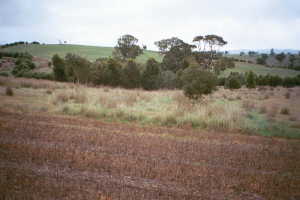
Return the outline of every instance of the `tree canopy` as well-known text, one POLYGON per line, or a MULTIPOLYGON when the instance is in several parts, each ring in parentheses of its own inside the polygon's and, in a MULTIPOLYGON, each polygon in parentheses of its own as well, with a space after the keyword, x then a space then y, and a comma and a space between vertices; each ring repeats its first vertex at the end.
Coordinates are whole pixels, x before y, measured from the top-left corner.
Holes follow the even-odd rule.
POLYGON ((141 47, 137 45, 138 41, 138 39, 131 35, 127 34, 122 36, 118 39, 117 45, 114 49, 114 55, 123 59, 129 59, 129 58, 133 59, 143 53, 143 51, 141 47))

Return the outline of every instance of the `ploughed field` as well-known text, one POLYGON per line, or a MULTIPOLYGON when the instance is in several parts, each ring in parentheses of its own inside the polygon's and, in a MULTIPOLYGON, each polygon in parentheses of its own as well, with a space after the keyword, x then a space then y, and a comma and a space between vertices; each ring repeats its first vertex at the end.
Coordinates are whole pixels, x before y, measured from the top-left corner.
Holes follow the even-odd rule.
POLYGON ((0 115, 0 199, 169 199, 252 199, 300 199, 300 141, 296 140, 215 132, 210 132, 172 128, 144 127, 132 124, 125 124, 102 122, 98 120, 55 115, 11 112, 1 110, 0 115))

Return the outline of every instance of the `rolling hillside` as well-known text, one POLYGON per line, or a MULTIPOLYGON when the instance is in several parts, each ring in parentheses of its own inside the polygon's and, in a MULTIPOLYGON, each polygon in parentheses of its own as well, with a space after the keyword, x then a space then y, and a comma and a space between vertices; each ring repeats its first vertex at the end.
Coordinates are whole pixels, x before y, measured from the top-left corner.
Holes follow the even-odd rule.
MULTIPOLYGON (((6 48, 2 49, 0 49, 0 51, 13 52, 27 52, 35 56, 43 58, 50 59, 54 54, 58 54, 62 56, 64 56, 68 53, 74 53, 78 55, 82 56, 92 61, 96 60, 98 58, 103 57, 107 57, 112 56, 113 47, 100 47, 96 46, 76 45, 65 44, 61 45, 56 44, 38 45, 31 44, 29 45, 19 45, 6 48)), ((153 51, 144 51, 144 54, 143 54, 137 58, 137 61, 142 63, 146 62, 147 59, 151 57, 155 58, 158 62, 162 60, 162 56, 158 53, 153 51)))
POLYGON ((250 70, 254 72, 259 75, 266 75, 268 74, 273 75, 277 75, 281 77, 291 77, 296 76, 300 74, 300 71, 293 70, 281 68, 276 68, 266 67, 262 65, 245 63, 241 62, 236 62, 236 67, 232 69, 226 69, 226 70, 222 72, 220 76, 225 77, 227 77, 230 73, 231 72, 235 72, 244 73, 250 71, 250 70))
MULTIPOLYGON (((28 52, 34 56, 36 56, 38 60, 46 59, 50 60, 54 54, 58 54, 64 56, 68 53, 74 53, 78 55, 82 56, 92 61, 96 60, 98 58, 103 57, 107 57, 112 56, 113 47, 101 47, 95 46, 77 45, 65 44, 61 45, 55 44, 39 45, 31 44, 26 46, 24 45, 19 45, 0 49, 0 51, 11 52, 28 52)), ((271 68, 261 65, 245 63, 240 62, 236 62, 236 67, 233 69, 228 69, 222 72, 220 76, 228 76, 231 71, 238 72, 246 72, 251 70, 256 73, 264 75, 269 74, 274 75, 278 75, 282 77, 290 76, 291 77, 300 74, 300 71, 291 70, 287 69, 279 68, 271 68)), ((152 57, 161 63, 163 56, 157 52, 153 51, 145 51, 141 56, 137 57, 137 61, 141 63, 145 63, 148 58, 152 57)), ((39 67, 43 69, 36 69, 39 71, 47 71, 49 70, 48 66, 47 68, 39 67)), ((192 66, 195 61, 191 60, 192 66)), ((48 62, 44 60, 46 64, 48 62)))

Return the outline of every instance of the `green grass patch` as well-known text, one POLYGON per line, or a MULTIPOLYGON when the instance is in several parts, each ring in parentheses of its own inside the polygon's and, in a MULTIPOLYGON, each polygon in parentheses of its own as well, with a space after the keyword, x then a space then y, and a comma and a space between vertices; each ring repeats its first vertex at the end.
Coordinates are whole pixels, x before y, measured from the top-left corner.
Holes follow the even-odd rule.
MULTIPOLYGON (((55 44, 39 45, 35 45, 32 44, 28 45, 19 45, 6 48, 0 50, 0 51, 9 52, 27 52, 35 56, 43 58, 50 60, 54 54, 57 54, 63 57, 68 53, 73 53, 81 56, 86 58, 91 61, 95 61, 98 58, 108 57, 112 56, 113 48, 114 47, 101 47, 97 46, 77 45, 65 44, 61 45, 55 44)), ((151 57, 155 59, 160 62, 162 61, 162 56, 158 52, 145 50, 143 54, 136 58, 137 62, 144 63, 151 57)))
POLYGON ((255 132, 261 135, 266 136, 277 136, 279 137, 299 139, 300 137, 300 129, 292 127, 289 122, 278 121, 272 120, 268 120, 265 115, 257 113, 258 112, 255 111, 248 113, 247 118, 248 127, 250 130, 250 132, 255 132))
POLYGON ((236 67, 231 69, 227 69, 220 74, 220 77, 228 77, 231 72, 235 72, 244 73, 249 71, 253 71, 255 73, 259 75, 266 75, 268 74, 273 75, 277 75, 281 77, 293 77, 298 75, 299 73, 300 75, 300 71, 291 70, 291 69, 276 68, 266 67, 262 65, 245 63, 241 62, 236 62, 236 67))

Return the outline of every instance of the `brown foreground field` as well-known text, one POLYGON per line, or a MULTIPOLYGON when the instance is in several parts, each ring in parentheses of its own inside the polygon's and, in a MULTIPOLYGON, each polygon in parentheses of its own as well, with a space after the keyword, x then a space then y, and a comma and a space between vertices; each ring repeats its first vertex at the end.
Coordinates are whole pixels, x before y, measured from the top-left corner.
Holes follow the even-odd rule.
MULTIPOLYGON (((291 89, 288 99, 284 89, 263 90, 263 94, 256 99, 254 105, 247 102, 260 91, 244 91, 248 96, 243 100, 242 90, 236 94, 221 90, 224 94, 216 93, 214 98, 224 98, 221 103, 208 104, 202 109, 202 105, 190 104, 176 91, 165 91, 163 96, 158 92, 147 93, 142 91, 126 91, 119 89, 87 88, 88 99, 78 90, 81 95, 75 96, 71 85, 42 81, 38 82, 3 79, 0 91, 0 199, 98 199, 102 200, 119 199, 187 199, 246 200, 298 200, 300 196, 300 140, 280 137, 267 137, 239 132, 236 127, 243 125, 241 119, 248 116, 245 112, 266 107, 265 113, 273 120, 287 120, 294 116, 293 123, 298 124, 297 108, 293 109, 292 105, 298 104, 297 99, 298 89, 291 89), (139 117, 129 123, 121 123, 125 114, 114 115, 133 107, 141 116, 153 114, 153 120, 156 119, 156 106, 161 111, 166 104, 171 113, 165 118, 173 123, 161 124, 152 123, 144 124, 139 122, 139 117), (178 103, 188 110, 181 115, 191 112, 193 119, 215 118, 219 115, 226 115, 230 120, 207 122, 207 128, 188 126, 178 113, 174 121, 169 118, 178 103), (279 106, 286 106, 290 109, 288 116, 273 112, 273 106, 268 107, 271 101, 279 106), (123 104, 110 105, 111 100, 125 97, 130 94, 127 107, 123 104), (9 83, 13 89, 13 96, 5 96, 5 88, 9 83), (94 101, 99 98, 108 106, 101 109, 94 101), (138 98, 145 99, 142 109, 138 98), (76 113, 77 105, 82 108, 76 113), (75 112, 74 116, 70 116, 70 111, 75 112), (113 120, 113 116, 121 120, 113 120), (111 108, 107 112, 104 108, 111 108), (101 117, 96 114, 102 112, 101 117), (138 96, 136 101, 133 95, 138 96), (109 118, 110 123, 104 119, 109 118)), ((250 116, 257 120, 262 120, 255 113, 250 116)), ((162 114, 160 120, 165 119, 162 114)))
POLYGON ((96 120, 80 119, 72 117, 9 113, 1 111, 0 157, 0 199, 245 199, 298 199, 300 194, 300 142, 296 140, 277 139, 258 136, 247 136, 235 134, 211 133, 165 128, 148 128, 130 125, 100 122, 96 120))

